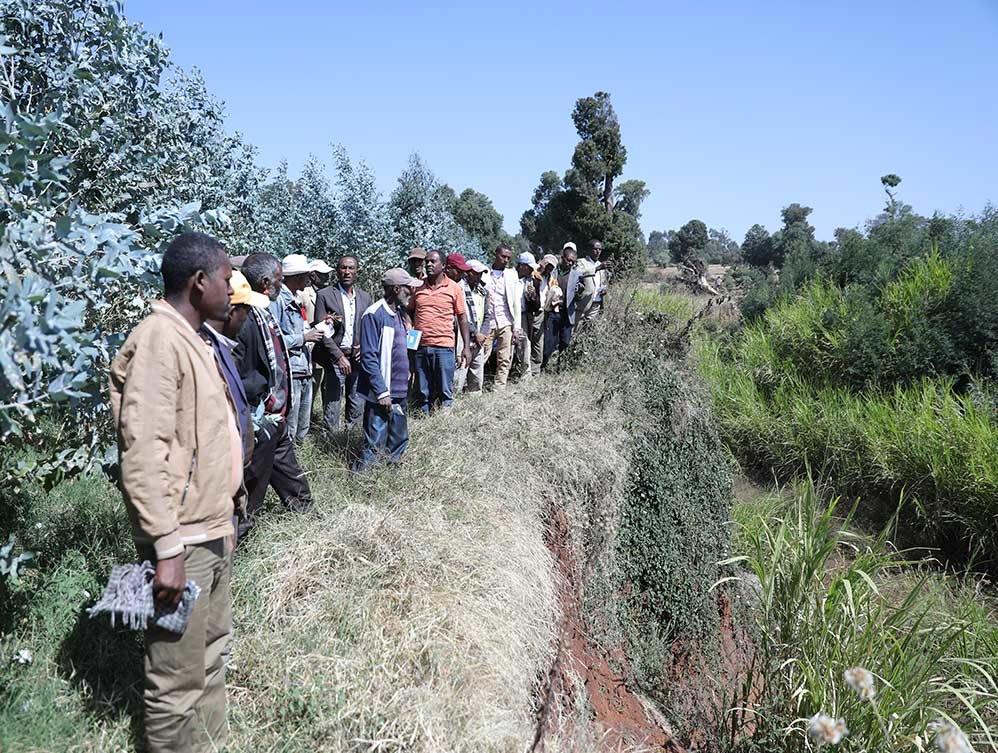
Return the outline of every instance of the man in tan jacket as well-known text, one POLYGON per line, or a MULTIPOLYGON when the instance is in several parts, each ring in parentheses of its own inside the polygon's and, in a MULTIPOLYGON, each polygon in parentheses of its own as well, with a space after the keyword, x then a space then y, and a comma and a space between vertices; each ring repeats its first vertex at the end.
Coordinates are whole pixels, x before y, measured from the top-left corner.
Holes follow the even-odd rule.
POLYGON ((180 636, 155 627, 147 630, 145 640, 145 726, 149 753, 165 751, 205 751, 223 748, 227 732, 223 658, 231 629, 231 560, 234 501, 242 484, 242 452, 234 405, 211 344, 197 334, 206 319, 225 320, 229 307, 231 266, 221 244, 205 234, 185 233, 172 240, 161 262, 166 299, 153 304, 152 313, 135 328, 110 366, 110 396, 118 437, 123 494, 140 557, 155 562, 154 598, 164 605, 177 605, 188 578, 202 589, 184 633, 180 636))

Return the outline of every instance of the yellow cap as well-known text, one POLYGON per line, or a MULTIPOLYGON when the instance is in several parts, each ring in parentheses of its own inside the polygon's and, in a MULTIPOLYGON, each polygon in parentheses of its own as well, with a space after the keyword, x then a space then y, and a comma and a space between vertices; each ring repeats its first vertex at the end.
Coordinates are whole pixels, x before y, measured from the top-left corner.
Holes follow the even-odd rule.
POLYGON ((265 308, 269 305, 270 301, 265 295, 253 291, 245 276, 239 270, 234 270, 231 275, 230 282, 233 292, 230 298, 230 305, 244 304, 256 307, 265 308))

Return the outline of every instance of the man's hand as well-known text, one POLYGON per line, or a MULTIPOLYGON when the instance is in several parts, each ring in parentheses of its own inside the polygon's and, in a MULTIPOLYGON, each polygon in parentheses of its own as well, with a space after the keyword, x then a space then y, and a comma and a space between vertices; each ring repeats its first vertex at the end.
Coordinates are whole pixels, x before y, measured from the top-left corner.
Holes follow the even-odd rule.
POLYGON ((184 559, 184 553, 183 552, 170 558, 158 560, 156 564, 153 585, 154 598, 165 607, 175 608, 180 602, 186 582, 184 559))
POLYGON ((303 339, 305 343, 312 343, 321 341, 323 337, 322 333, 317 329, 310 329, 304 333, 303 339))
POLYGON ((390 395, 378 399, 378 405, 387 412, 390 412, 392 408, 392 400, 390 395))
POLYGON ((516 328, 513 332, 513 339, 518 342, 524 340, 524 333, 522 328, 516 328))
POLYGON ((343 376, 350 376, 352 369, 351 364, 349 359, 345 355, 340 357, 337 361, 336 365, 338 369, 343 376))
POLYGON ((471 357, 471 353, 470 348, 466 343, 458 360, 458 366, 463 367, 466 365, 470 365, 471 357))
POLYGON ((476 332, 475 337, 477 345, 480 349, 484 345, 488 338, 485 334, 477 333, 476 332))

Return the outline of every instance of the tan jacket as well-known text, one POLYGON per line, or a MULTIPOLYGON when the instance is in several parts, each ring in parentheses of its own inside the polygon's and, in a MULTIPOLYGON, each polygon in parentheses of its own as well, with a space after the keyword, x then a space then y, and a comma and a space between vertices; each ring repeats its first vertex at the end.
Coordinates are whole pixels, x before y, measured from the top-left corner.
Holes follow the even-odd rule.
POLYGON ((231 488, 230 440, 227 390, 211 349, 168 302, 153 303, 153 311, 132 332, 112 362, 110 373, 110 397, 118 438, 122 489, 137 544, 152 544, 160 560, 183 552, 185 544, 199 543, 233 535, 232 519, 234 506, 231 488))

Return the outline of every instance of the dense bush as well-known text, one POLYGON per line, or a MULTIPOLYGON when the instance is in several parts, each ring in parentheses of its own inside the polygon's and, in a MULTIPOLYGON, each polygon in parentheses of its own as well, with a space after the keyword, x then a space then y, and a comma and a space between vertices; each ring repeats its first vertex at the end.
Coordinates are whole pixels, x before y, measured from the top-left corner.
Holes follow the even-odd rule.
POLYGON ((607 578, 613 584, 608 616, 602 608, 590 608, 592 635, 605 634, 607 618, 615 626, 606 648, 610 653, 624 643, 630 670, 638 684, 659 701, 668 701, 668 674, 679 652, 710 654, 719 621, 717 595, 710 589, 718 576, 718 564, 728 553, 731 488, 730 464, 709 407, 709 396, 696 388, 697 380, 684 366, 685 340, 680 335, 693 312, 690 301, 669 294, 638 292, 628 299, 619 286, 600 320, 580 330, 572 348, 591 372, 602 376, 594 394, 618 395, 623 401, 630 441, 630 465, 622 498, 609 527, 613 566, 607 578))
MULTIPOLYGON (((799 296, 776 303, 754 327, 770 339, 776 359, 809 374, 816 384, 840 384, 856 388, 902 384, 931 376, 950 375, 964 382, 974 376, 987 379, 998 376, 995 366, 998 343, 998 259, 989 249, 979 249, 945 258, 936 250, 908 261, 893 280, 878 289, 853 285, 842 288, 821 280, 810 284, 799 296)), ((754 331, 747 339, 758 337, 754 331)))

